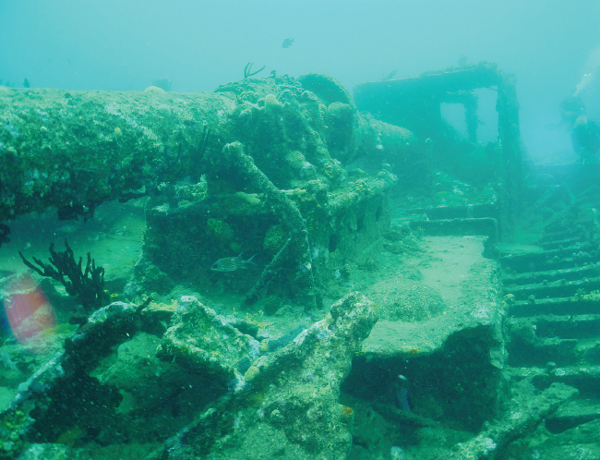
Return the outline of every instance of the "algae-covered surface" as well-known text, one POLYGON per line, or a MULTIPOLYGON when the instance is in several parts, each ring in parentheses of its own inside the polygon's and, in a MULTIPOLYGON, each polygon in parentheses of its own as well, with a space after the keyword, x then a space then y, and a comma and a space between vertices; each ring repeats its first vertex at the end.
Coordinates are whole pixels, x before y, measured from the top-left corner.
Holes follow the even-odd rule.
MULTIPOLYGON (((0 356, 0 458, 231 459, 420 459, 449 458, 486 458, 531 435, 543 418, 576 393, 569 387, 507 389, 504 371, 506 356, 503 323, 506 306, 499 293, 498 262, 488 257, 490 246, 503 253, 536 252, 531 249, 497 245, 497 228, 506 229, 505 209, 497 206, 507 183, 495 161, 476 173, 451 162, 427 137, 359 111, 350 93, 332 77, 312 73, 298 78, 273 76, 229 83, 210 93, 128 92, 123 93, 12 89, 0 92, 0 279, 4 314, 0 356), (515 401, 531 400, 526 418, 513 417, 515 401), (427 233, 434 219, 444 232, 427 233), (91 296, 99 305, 80 301, 91 296), (408 169, 416 176, 406 182, 408 169)), ((485 150, 445 131, 454 152, 469 151, 451 161, 460 164, 485 150)), ((484 65, 466 71, 493 76, 494 85, 507 83, 494 66, 484 65)), ((500 143, 485 149, 486 154, 503 152, 500 143)))
POLYGON ((366 291, 372 300, 379 305, 382 317, 363 346, 363 352, 392 356, 402 354, 429 353, 439 348, 453 333, 485 324, 498 324, 498 316, 502 314, 496 301, 496 268, 494 262, 482 257, 484 237, 422 237, 420 251, 403 259, 402 265, 388 268, 394 271, 366 291), (400 309, 403 313, 392 316, 393 321, 385 319, 387 309, 400 309), (412 295, 403 295, 402 290, 418 291, 412 295))

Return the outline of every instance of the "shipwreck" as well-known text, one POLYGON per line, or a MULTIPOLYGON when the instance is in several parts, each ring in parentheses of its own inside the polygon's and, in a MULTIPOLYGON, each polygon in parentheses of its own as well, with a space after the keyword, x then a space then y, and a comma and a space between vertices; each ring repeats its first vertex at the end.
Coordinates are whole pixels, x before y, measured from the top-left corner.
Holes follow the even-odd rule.
MULTIPOLYGON (((74 91, 47 89, 0 89, 0 254, 18 252, 57 306, 59 321, 68 322, 81 297, 52 261, 28 263, 22 236, 30 234, 34 213, 92 226, 96 221, 142 209, 145 226, 137 237, 137 259, 118 271, 100 267, 103 254, 95 252, 84 272, 68 243, 63 262, 84 287, 88 270, 96 275, 94 301, 86 305, 84 324, 39 333, 36 356, 6 335, 3 349, 9 363, 0 422, 0 458, 84 458, 93 454, 143 459, 234 458, 336 459, 401 458, 497 458, 523 447, 523 441, 581 391, 576 381, 561 378, 555 367, 521 373, 510 360, 516 340, 536 349, 548 345, 535 336, 533 323, 515 319, 517 305, 539 305, 517 290, 508 294, 500 279, 509 265, 514 275, 524 257, 540 258, 534 250, 519 255, 504 242, 523 219, 526 170, 520 136, 515 80, 489 62, 407 78, 364 83, 352 95, 333 78, 317 74, 248 78, 199 93, 74 91), (497 92, 498 139, 484 144, 477 140, 479 87, 497 92), (443 103, 463 106, 466 131, 460 134, 441 114, 443 103), (473 161, 486 167, 464 168, 473 161), (222 270, 210 270, 223 258, 222 270)), ((2 268, 4 309, 18 308, 8 280, 19 276, 2 268)))

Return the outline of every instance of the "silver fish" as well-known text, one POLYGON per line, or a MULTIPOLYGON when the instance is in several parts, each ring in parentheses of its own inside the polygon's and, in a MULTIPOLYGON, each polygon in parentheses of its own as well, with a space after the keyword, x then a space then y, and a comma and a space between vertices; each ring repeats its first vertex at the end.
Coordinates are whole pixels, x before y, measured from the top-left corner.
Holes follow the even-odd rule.
POLYGON ((230 272, 234 271, 238 269, 242 269, 246 268, 248 264, 254 264, 251 260, 257 255, 253 255, 250 259, 244 260, 242 258, 242 253, 236 257, 230 257, 222 258, 218 260, 211 266, 211 270, 221 272, 230 272))
POLYGON ((289 48, 294 42, 294 38, 286 38, 283 42, 282 47, 285 48, 289 48))

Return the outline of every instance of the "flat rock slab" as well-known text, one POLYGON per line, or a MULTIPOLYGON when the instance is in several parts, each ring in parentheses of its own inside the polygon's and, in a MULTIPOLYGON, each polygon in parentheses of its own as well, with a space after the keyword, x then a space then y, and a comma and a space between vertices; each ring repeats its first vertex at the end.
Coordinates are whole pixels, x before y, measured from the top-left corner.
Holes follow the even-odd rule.
MULTIPOLYGON (((426 321, 414 322, 379 320, 363 345, 363 351, 368 354, 383 356, 410 355, 417 349, 421 353, 432 352, 443 345, 449 336, 464 329, 470 329, 483 325, 491 325, 499 322, 500 314, 497 299, 497 266, 495 261, 483 257, 485 236, 436 236, 423 238, 421 247, 423 251, 403 259, 403 264, 420 273, 420 283, 427 288, 422 292, 435 292, 447 306, 442 313, 426 321)), ((396 289, 395 285, 399 286, 415 282, 401 277, 385 279, 389 289, 396 289)))

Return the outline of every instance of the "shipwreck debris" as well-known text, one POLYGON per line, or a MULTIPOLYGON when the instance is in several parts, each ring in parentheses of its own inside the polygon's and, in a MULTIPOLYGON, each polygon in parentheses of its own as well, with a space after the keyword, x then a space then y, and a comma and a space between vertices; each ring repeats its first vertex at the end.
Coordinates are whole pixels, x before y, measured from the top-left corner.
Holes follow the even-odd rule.
POLYGON ((350 449, 352 441, 350 433, 354 410, 339 403, 339 387, 350 370, 352 358, 378 319, 377 310, 369 300, 358 292, 353 292, 336 302, 327 316, 303 331, 288 346, 256 359, 244 374, 251 387, 245 391, 225 394, 198 416, 196 420, 164 443, 162 447, 149 456, 147 460, 190 458, 200 456, 205 459, 232 458, 258 459, 279 457, 294 460, 309 458, 320 460, 344 460, 350 449))

